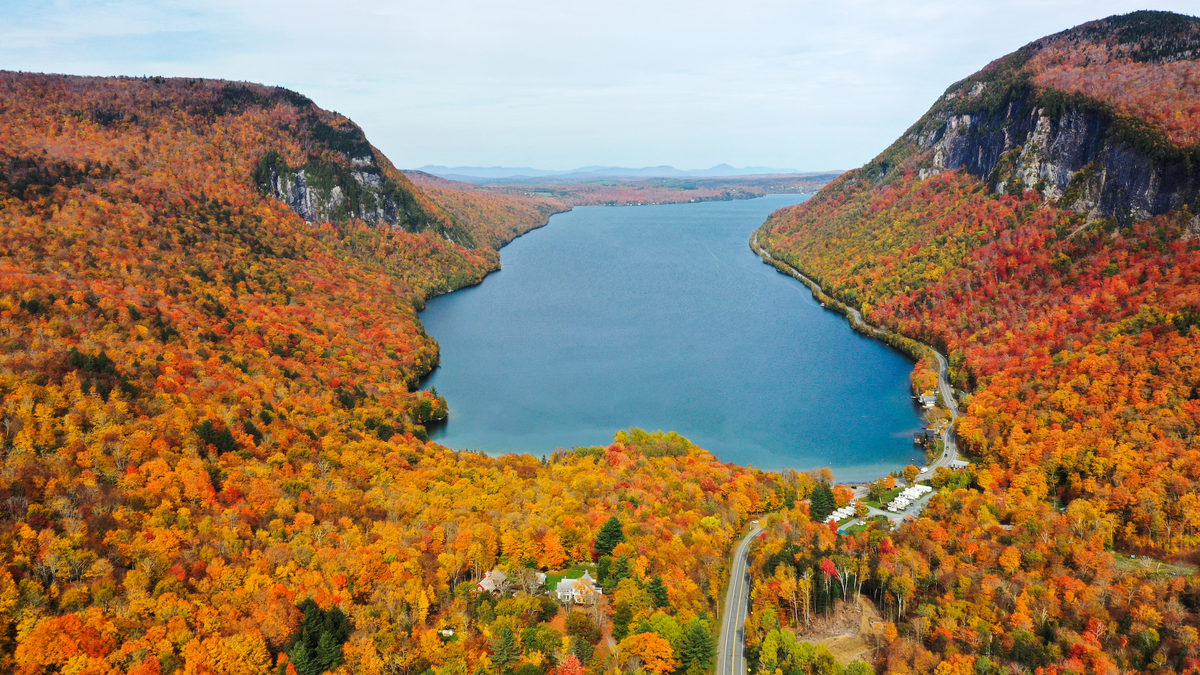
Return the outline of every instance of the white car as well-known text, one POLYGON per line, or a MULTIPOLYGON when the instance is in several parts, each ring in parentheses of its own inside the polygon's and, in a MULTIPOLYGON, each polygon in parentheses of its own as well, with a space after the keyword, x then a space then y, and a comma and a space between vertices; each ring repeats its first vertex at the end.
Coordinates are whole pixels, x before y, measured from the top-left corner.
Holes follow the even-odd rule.
POLYGON ((925 466, 920 468, 919 473, 923 474, 927 472, 929 467, 925 466))

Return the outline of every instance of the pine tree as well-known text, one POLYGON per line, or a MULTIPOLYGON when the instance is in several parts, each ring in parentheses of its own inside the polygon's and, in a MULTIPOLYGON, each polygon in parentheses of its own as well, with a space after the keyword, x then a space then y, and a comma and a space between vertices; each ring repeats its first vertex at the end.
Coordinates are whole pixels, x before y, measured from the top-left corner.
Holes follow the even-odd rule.
POLYGON ((569 643, 568 652, 578 658, 581 663, 588 663, 593 656, 594 650, 591 644, 585 639, 575 636, 571 636, 569 643))
POLYGON ((349 638, 353 630, 350 619, 340 608, 335 606, 326 612, 323 621, 325 631, 332 634, 334 640, 340 645, 345 643, 349 638))
POLYGON ((628 603, 622 601, 617 603, 613 617, 613 628, 612 632, 613 636, 618 642, 624 639, 628 634, 628 626, 632 619, 632 611, 628 603))
POLYGON ((312 655, 303 641, 297 641, 289 653, 289 658, 295 669, 298 675, 319 675, 322 671, 316 660, 312 655))
POLYGON ((614 515, 602 526, 595 539, 593 545, 595 558, 598 559, 603 556, 610 555, 615 547, 626 540, 623 530, 621 521, 614 515))
POLYGON ((611 556, 606 555, 599 558, 597 565, 597 582, 601 585, 606 587, 610 586, 608 577, 610 572, 612 561, 611 556))
POLYGON ((298 640, 304 643, 310 653, 315 650, 320 635, 324 630, 325 613, 313 599, 309 598, 299 603, 298 609, 303 613, 304 617, 299 628, 298 640))
POLYGON ((715 661, 716 653, 716 643, 707 626, 696 617, 687 624, 679 655, 683 669, 690 673, 695 672, 703 673, 708 671, 715 661))
POLYGON ((613 587, 617 586, 623 579, 629 578, 632 574, 631 568, 632 564, 627 556, 622 555, 617 558, 614 563, 610 575, 610 585, 613 587))
POLYGON ((304 616, 297 631, 292 637, 292 646, 288 653, 298 675, 317 675, 334 669, 344 661, 343 645, 348 639, 353 630, 351 621, 340 608, 332 607, 328 611, 322 610, 313 599, 306 599, 298 605, 304 616))
POLYGON ((503 672, 507 671, 509 665, 517 661, 521 654, 521 651, 515 636, 509 627, 505 626, 498 631, 497 636, 492 642, 492 662, 503 672))
POLYGON ((323 672, 332 670, 338 666, 343 660, 343 655, 342 644, 337 641, 333 633, 329 632, 323 632, 320 636, 314 660, 319 669, 318 672, 323 672))
POLYGON ((659 608, 664 608, 668 606, 668 595, 667 590, 660 575, 655 575, 647 585, 646 589, 650 594, 654 601, 655 606, 659 608))
POLYGON ((815 521, 822 521, 832 513, 836 508, 835 498, 829 485, 823 482, 819 482, 813 491, 810 497, 810 517, 815 521))

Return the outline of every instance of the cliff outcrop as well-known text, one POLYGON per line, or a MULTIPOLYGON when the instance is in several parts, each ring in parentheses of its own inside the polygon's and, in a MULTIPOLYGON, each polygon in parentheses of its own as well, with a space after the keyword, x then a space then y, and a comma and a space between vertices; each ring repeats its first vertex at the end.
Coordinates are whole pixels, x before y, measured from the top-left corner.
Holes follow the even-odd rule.
POLYGON ((1200 220, 1195 207, 1200 166, 1200 19, 1161 12, 1138 12, 1090 23, 1034 42, 949 88, 926 115, 870 164, 846 174, 804 203, 774 214, 755 235, 761 248, 818 281, 829 295, 860 310, 868 322, 944 349, 963 411, 955 426, 958 447, 973 464, 960 473, 934 471, 933 484, 942 489, 919 519, 897 529, 874 577, 918 612, 907 614, 897 605, 896 634, 930 637, 884 640, 879 672, 997 672, 1001 669, 1045 673, 1194 671, 1198 579, 1190 568, 1158 573, 1163 560, 1200 560, 1200 220), (981 642, 959 628, 1002 624, 1003 640, 981 642), (931 584, 893 585, 905 567, 931 584), (1137 588, 1139 595, 1114 598, 1108 588, 1137 588), (1158 631, 1169 614, 1180 628, 1158 631))
POLYGON ((993 192, 1016 194, 1032 188, 1047 198, 1093 219, 1111 217, 1124 224, 1195 203, 1200 183, 1200 147, 1197 143, 1195 100, 1200 49, 1200 30, 1195 19, 1161 12, 1139 12, 1094 22, 1034 42, 951 87, 919 122, 864 171, 879 178, 906 159, 924 178, 948 170, 963 169, 986 181, 993 192), (1184 100, 1172 110, 1147 104, 1166 89, 1181 93, 1184 100), (1128 88, 1106 86, 1122 76, 1133 80, 1128 88))

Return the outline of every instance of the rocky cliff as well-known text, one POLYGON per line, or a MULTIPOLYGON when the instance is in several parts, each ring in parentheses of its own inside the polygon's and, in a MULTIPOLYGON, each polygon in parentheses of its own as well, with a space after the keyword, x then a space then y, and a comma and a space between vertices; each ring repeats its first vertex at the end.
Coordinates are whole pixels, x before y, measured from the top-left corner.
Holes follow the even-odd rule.
MULTIPOLYGON (((926 115, 874 161, 839 178, 805 203, 774 213, 755 238, 773 259, 818 281, 829 296, 859 310, 867 321, 943 350, 963 414, 952 423, 958 449, 974 465, 959 473, 937 470, 931 480, 940 489, 920 518, 890 533, 896 551, 877 567, 889 589, 901 566, 939 583, 908 585, 910 614, 898 609, 894 635, 930 635, 929 639, 883 641, 879 672, 1045 672, 1183 672, 1193 669, 1193 632, 1200 618, 1191 604, 1183 642, 1156 631, 1178 603, 1185 573, 1155 575, 1130 560, 1200 560, 1200 222, 1195 205, 1200 154, 1200 20, 1168 13, 1139 12, 1094 22, 1036 41, 949 88, 926 115), (1030 618, 1028 600, 1045 597, 1050 578, 1081 593, 1030 618), (936 635, 932 626, 1004 626, 996 642, 936 635), (1102 598, 1105 588, 1146 588, 1138 600, 1102 598), (1074 526, 1096 524, 1095 536, 1074 526), (1003 583, 1007 602, 992 591, 1003 583)), ((940 362, 927 356, 913 374, 914 384, 931 378, 940 362)))
POLYGON ((1195 203, 1200 183, 1200 145, 1196 143, 1194 106, 1182 105, 1171 111, 1147 102, 1173 87, 1194 104, 1200 51, 1200 20, 1162 12, 1138 12, 1089 23, 1035 42, 951 86, 925 116, 862 172, 878 181, 904 161, 924 178, 946 170, 963 169, 985 180, 994 192, 1017 194, 1029 188, 1092 219, 1111 217, 1124 224, 1195 203), (1126 88, 1107 86, 1118 77, 1132 80, 1126 88))
POLYGON ((469 227, 460 223, 421 192, 376 149, 368 143, 361 129, 349 120, 310 105, 300 111, 298 135, 304 139, 305 154, 302 160, 290 159, 277 150, 268 151, 259 161, 254 178, 261 192, 282 200, 309 223, 340 222, 356 219, 413 232, 432 230, 453 242, 471 247, 478 245, 469 227))

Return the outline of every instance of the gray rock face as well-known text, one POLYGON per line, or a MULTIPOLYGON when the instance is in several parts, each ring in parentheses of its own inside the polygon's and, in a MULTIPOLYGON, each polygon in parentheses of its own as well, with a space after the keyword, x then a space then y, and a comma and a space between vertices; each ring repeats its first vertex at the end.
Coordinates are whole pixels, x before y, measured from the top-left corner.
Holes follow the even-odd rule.
MULTIPOLYGON (((1147 218, 1195 202, 1200 181, 1200 166, 1193 169, 1186 160, 1157 159, 1117 141, 1110 132, 1111 121, 1098 111, 1068 110, 1052 117, 1045 110, 1017 99, 998 113, 955 114, 949 111, 933 113, 933 118, 912 139, 922 151, 932 151, 932 158, 920 171, 922 178, 947 170, 963 169, 988 181, 996 192, 1035 188, 1050 200, 1066 200, 1062 205, 1087 215, 1090 219, 1113 216, 1120 222, 1147 218)), ((970 93, 948 95, 978 96, 982 89, 978 83, 970 93)))
POLYGON ((385 186, 379 175, 362 171, 348 171, 359 190, 345 190, 341 184, 323 182, 318 178, 315 182, 310 176, 310 169, 302 167, 293 170, 276 172, 272 175, 269 192, 284 202, 305 220, 311 222, 320 222, 340 220, 346 217, 354 217, 376 224, 385 223, 395 226, 403 226, 407 220, 398 216, 399 206, 385 192, 385 186), (359 203, 353 202, 347 192, 358 192, 359 203))
POLYGON ((347 161, 339 162, 310 155, 305 164, 293 168, 277 153, 271 152, 262 158, 254 176, 261 192, 280 199, 309 223, 342 222, 357 219, 376 225, 384 225, 413 232, 433 229, 446 238, 461 243, 470 239, 460 232, 447 230, 443 224, 424 210, 406 186, 385 176, 376 157, 344 157, 347 161))

